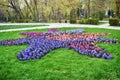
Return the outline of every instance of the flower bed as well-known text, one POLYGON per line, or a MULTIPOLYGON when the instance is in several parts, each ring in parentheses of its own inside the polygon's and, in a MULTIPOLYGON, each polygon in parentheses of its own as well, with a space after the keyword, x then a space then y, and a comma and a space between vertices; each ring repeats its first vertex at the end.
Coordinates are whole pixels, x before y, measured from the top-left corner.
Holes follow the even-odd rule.
POLYGON ((25 60, 35 59, 39 59, 44 56, 51 51, 57 49, 62 48, 66 48, 73 49, 79 53, 79 54, 83 54, 91 57, 95 57, 99 58, 110 59, 112 58, 112 55, 108 53, 107 52, 106 50, 101 48, 96 44, 94 43, 98 42, 109 43, 113 43, 117 44, 120 42, 116 39, 100 38, 101 36, 105 36, 110 34, 108 33, 84 33, 84 30, 82 29, 78 29, 66 31, 62 31, 55 29, 49 29, 48 32, 43 32, 45 33, 39 32, 22 32, 19 34, 25 35, 28 37, 26 38, 22 38, 7 40, 0 41, 0 45, 6 46, 5 45, 9 46, 14 45, 18 45, 29 44, 29 47, 22 51, 18 53, 18 59, 22 61, 25 60))

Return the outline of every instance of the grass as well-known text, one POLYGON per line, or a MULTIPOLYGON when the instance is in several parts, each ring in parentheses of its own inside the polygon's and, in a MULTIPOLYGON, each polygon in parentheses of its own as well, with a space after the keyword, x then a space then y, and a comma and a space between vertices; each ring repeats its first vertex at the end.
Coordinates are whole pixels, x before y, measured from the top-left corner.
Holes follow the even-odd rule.
POLYGON ((35 27, 46 26, 45 24, 40 24, 42 25, 38 24, 40 25, 10 25, 0 26, 0 30, 12 29, 23 28, 28 28, 35 27))
MULTIPOLYGON (((110 44, 98 43, 99 46, 106 49, 110 54, 111 52, 114 58, 110 60, 101 59, 95 58, 91 58, 84 55, 80 55, 76 52, 74 50, 70 50, 65 48, 58 49, 53 51, 49 53, 45 56, 39 60, 21 61, 20 62, 17 58, 18 51, 19 53, 22 49, 23 50, 29 46, 30 45, 12 46, 0 46, 0 80, 120 80, 120 65, 119 67, 120 59, 120 54, 119 50, 120 48, 120 44, 110 44)), ((118 30, 105 29, 85 28, 86 32, 95 32, 93 33, 100 32, 110 32, 111 34, 110 36, 106 36, 106 37, 111 38, 117 38, 120 40, 119 34, 120 36, 120 31, 118 30)), ((22 31, 15 31, 13 32, 6 32, 0 33, 0 40, 4 40, 13 38, 26 37, 18 33, 22 31)), ((33 31, 38 32, 43 31, 47 31, 47 29, 44 29, 40 30, 28 30, 28 32, 33 31)), ((61 30, 65 30, 72 29, 74 28, 58 28, 61 30)))

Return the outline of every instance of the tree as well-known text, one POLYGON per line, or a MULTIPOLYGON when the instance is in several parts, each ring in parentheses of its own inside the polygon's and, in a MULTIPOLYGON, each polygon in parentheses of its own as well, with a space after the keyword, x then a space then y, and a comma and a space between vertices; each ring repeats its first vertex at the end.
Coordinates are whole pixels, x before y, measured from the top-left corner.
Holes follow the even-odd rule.
MULTIPOLYGON (((32 8, 31 10, 30 2, 27 1, 29 0, 24 0, 26 4, 28 10, 32 15, 33 17, 34 15, 32 8)), ((27 15, 28 15, 28 14, 27 13, 27 15)))
POLYGON ((87 7, 88 9, 87 14, 87 18, 91 17, 90 16, 90 0, 87 0, 87 7))
POLYGON ((115 1, 116 9, 116 17, 119 18, 120 18, 120 0, 113 0, 115 1))
POLYGON ((29 19, 37 21, 44 19, 49 20, 53 20, 66 19, 70 19, 70 13, 73 19, 79 19, 81 13, 83 16, 81 17, 85 17, 88 18, 92 15, 94 14, 94 17, 99 16, 98 14, 100 11, 100 15, 102 12, 102 15, 106 13, 104 12, 109 9, 108 8, 114 11, 116 11, 116 16, 119 17, 120 11, 120 0, 0 0, 0 13, 5 15, 6 21, 9 18, 14 19, 12 18, 19 19, 29 19), (114 5, 113 3, 114 1, 114 5))
POLYGON ((19 0, 18 1, 14 0, 8 0, 9 4, 10 4, 11 8, 13 8, 15 12, 18 19, 23 19, 24 17, 24 16, 22 12, 20 7, 19 0))

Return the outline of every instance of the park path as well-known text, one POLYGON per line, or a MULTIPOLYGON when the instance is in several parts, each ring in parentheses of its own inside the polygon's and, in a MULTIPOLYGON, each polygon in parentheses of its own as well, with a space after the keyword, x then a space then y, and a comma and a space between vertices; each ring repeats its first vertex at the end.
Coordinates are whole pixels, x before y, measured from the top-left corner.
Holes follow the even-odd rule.
POLYGON ((34 25, 45 24, 49 26, 32 27, 28 28, 22 28, 12 29, 0 30, 0 32, 5 32, 14 31, 27 30, 38 29, 51 28, 58 28, 71 27, 85 28, 87 27, 88 28, 100 28, 111 29, 120 30, 120 27, 114 26, 109 26, 109 24, 108 23, 99 25, 91 25, 81 24, 77 24, 63 23, 0 23, 0 26, 7 25, 34 25))

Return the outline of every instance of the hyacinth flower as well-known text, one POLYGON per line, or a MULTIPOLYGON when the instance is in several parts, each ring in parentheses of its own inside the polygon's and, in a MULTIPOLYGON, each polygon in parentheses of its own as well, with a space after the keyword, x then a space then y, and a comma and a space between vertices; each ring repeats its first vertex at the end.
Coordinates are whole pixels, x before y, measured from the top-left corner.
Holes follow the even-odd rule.
POLYGON ((23 60, 36 59, 38 59, 42 57, 52 50, 57 49, 63 47, 62 42, 60 41, 55 40, 51 40, 40 38, 41 39, 38 38, 36 39, 31 39, 31 43, 33 41, 35 41, 35 43, 30 45, 30 47, 29 47, 25 50, 19 53, 18 59, 23 60), (29 53, 32 53, 32 55, 27 54, 29 53), (33 47, 32 49, 30 48, 33 47), (21 53, 21 57, 20 55, 21 53))
POLYGON ((96 45, 91 45, 91 43, 88 43, 86 44, 87 43, 82 41, 81 42, 78 42, 77 46, 75 46, 76 45, 76 42, 75 43, 74 42, 70 44, 71 48, 73 48, 75 51, 79 52, 80 54, 84 54, 88 56, 97 57, 97 58, 104 58, 104 59, 109 59, 112 58, 112 55, 110 54, 109 56, 108 53, 106 52, 106 50, 103 50, 99 46, 96 46, 96 45), (91 46, 95 48, 93 49, 90 48, 91 46), (72 45, 72 46, 71 45, 72 45), (87 47, 86 47, 87 46, 87 47), (95 47, 94 47, 95 46, 95 47))
POLYGON ((117 43, 115 44, 119 43, 118 39, 113 39, 103 38, 99 38, 95 41, 99 42, 110 43, 117 43))
POLYGON ((16 39, 6 40, 0 41, 0 45, 9 45, 7 46, 14 45, 20 45, 27 44, 28 43, 27 38, 20 38, 16 39))
POLYGON ((52 28, 47 31, 49 32, 58 32, 61 31, 56 29, 56 28, 52 28))
POLYGON ((43 36, 45 34, 41 32, 20 32, 20 34, 25 35, 28 37, 36 37, 43 36))
POLYGON ((84 29, 75 29, 73 30, 67 30, 66 33, 71 34, 79 34, 84 32, 84 29))
POLYGON ((79 53, 80 54, 86 55, 92 57, 102 58, 107 59, 111 59, 112 57, 112 55, 107 53, 107 51, 102 49, 94 43, 97 43, 95 42, 112 43, 118 43, 120 42, 116 39, 100 38, 99 37, 107 35, 108 34, 102 33, 84 33, 84 30, 79 29, 64 31, 60 31, 55 29, 52 29, 48 30, 48 32, 40 33, 42 32, 21 32, 20 34, 26 35, 28 37, 26 38, 21 38, 8 40, 0 41, 0 45, 18 45, 29 44, 29 47, 24 50, 22 50, 22 51, 18 53, 18 59, 22 61, 25 60, 35 59, 39 59, 44 56, 51 51, 57 49, 62 48, 66 48, 73 49, 79 53), (59 38, 59 40, 56 39, 59 38), (48 36, 50 37, 47 37, 48 36))

